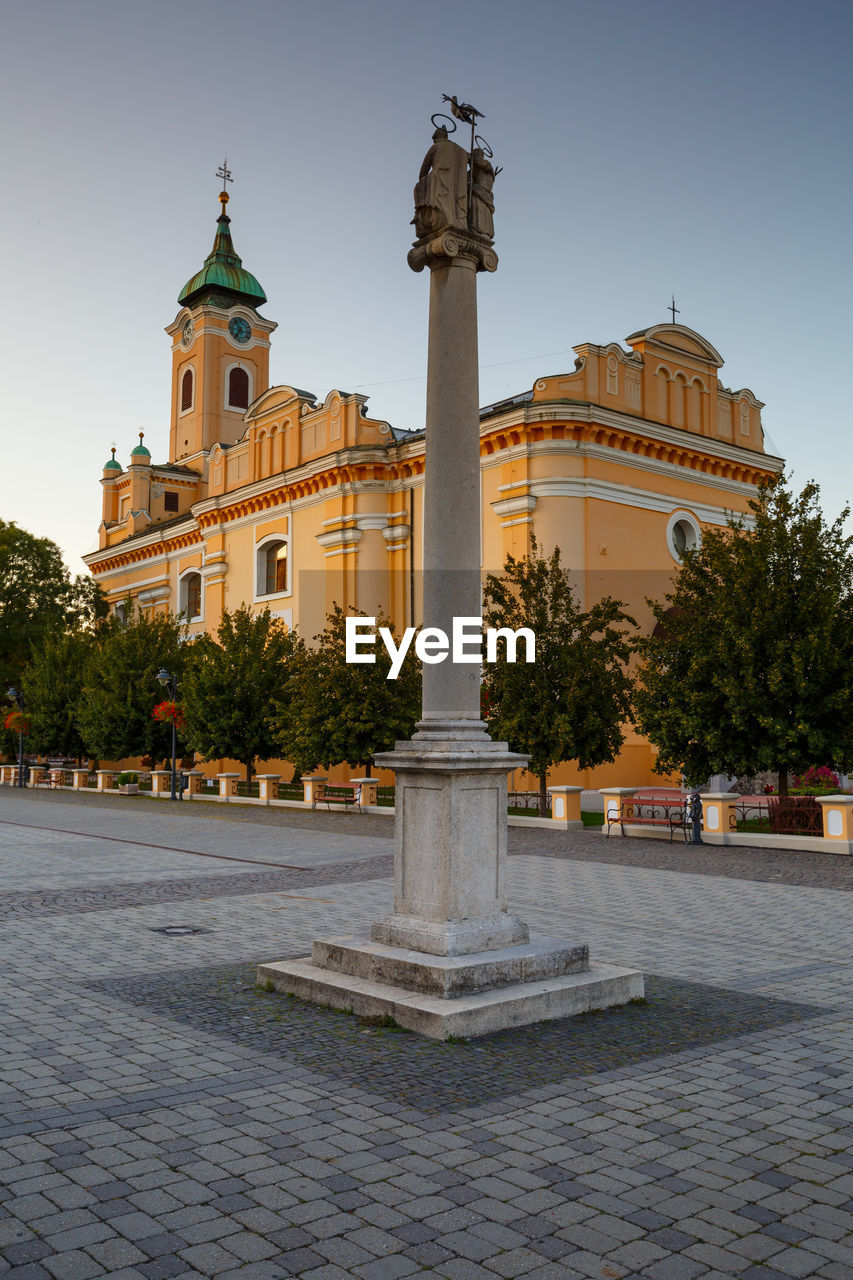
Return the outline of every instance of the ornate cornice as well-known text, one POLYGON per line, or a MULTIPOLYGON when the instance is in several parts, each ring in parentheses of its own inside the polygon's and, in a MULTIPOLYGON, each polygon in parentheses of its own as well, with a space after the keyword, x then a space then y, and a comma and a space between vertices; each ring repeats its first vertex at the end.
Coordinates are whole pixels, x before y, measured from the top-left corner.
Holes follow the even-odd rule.
POLYGON ((727 481, 755 486, 781 470, 782 460, 745 450, 736 452, 734 448, 699 436, 675 437, 674 431, 659 429, 629 419, 606 422, 591 415, 587 421, 578 421, 574 408, 560 423, 551 404, 548 415, 512 414, 499 425, 487 425, 481 432, 481 456, 488 456, 506 450, 551 440, 572 443, 579 447, 595 446, 626 455, 626 461, 639 458, 650 459, 727 481))
MULTIPOLYGON (((574 449, 646 469, 678 468, 682 478, 738 491, 754 487, 781 470, 783 460, 587 404, 564 405, 542 402, 517 407, 481 424, 480 457, 497 461, 500 454, 519 454, 555 443, 559 451, 574 449)), ((208 532, 261 513, 340 490, 409 487, 423 476, 425 463, 423 435, 417 441, 364 446, 327 460, 305 463, 288 475, 253 482, 239 491, 207 498, 195 504, 186 523, 163 539, 150 529, 131 542, 90 554, 84 559, 96 576, 202 543, 208 532)))
POLYGON ((178 534, 173 534, 166 538, 147 541, 143 546, 127 546, 113 552, 109 549, 83 558, 94 575, 104 574, 119 568, 128 567, 144 562, 155 557, 165 556, 190 546, 202 543, 204 537, 196 526, 178 534))

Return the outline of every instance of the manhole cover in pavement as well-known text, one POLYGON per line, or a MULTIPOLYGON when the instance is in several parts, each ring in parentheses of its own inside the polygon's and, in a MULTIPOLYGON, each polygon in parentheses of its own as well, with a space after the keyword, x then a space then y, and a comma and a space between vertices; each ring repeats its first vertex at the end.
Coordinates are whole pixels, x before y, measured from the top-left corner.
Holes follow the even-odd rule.
POLYGON ((159 927, 154 927, 149 930, 169 936, 176 936, 193 935, 206 933, 209 931, 204 929, 187 925, 170 925, 159 927))

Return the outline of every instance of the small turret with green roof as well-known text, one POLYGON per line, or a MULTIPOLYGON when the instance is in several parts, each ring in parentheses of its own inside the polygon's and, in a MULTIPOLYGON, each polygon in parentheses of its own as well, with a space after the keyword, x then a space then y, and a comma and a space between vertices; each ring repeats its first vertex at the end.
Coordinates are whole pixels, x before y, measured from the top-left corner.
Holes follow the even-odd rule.
POLYGON ((121 464, 117 462, 115 457, 116 449, 114 445, 111 449, 111 458, 104 464, 103 472, 105 477, 112 477, 117 473, 121 474, 122 470, 121 464))
POLYGON ((226 308, 241 304, 256 308, 268 301, 257 279, 243 268, 241 259, 234 249, 230 231, 230 219, 225 212, 229 197, 224 189, 219 196, 221 212, 217 221, 217 230, 212 250, 206 259, 203 268, 188 281, 179 294, 178 303, 190 307, 203 303, 208 303, 226 308))
POLYGON ((143 465, 150 462, 150 451, 143 445, 144 431, 139 431, 139 444, 133 449, 131 454, 132 464, 143 465))

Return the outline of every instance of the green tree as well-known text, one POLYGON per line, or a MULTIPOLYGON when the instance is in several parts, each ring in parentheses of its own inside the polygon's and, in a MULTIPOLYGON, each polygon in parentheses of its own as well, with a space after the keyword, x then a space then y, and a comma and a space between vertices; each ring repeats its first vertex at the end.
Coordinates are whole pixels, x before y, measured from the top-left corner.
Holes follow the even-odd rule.
POLYGON ((819 487, 810 481, 796 497, 783 476, 776 484, 763 486, 750 504, 752 519, 730 519, 726 528, 705 530, 701 547, 686 551, 673 590, 652 608, 658 624, 652 636, 640 642, 642 665, 636 701, 641 729, 660 750, 659 771, 682 770, 691 786, 716 773, 750 774, 765 770, 778 771, 780 793, 787 794, 789 773, 824 763, 846 771, 853 761, 853 539, 843 531, 849 508, 828 525, 819 506, 819 487))
POLYGON ((150 756, 153 761, 171 759, 171 724, 152 719, 153 707, 165 699, 163 690, 156 680, 156 673, 164 666, 181 678, 185 664, 187 646, 181 644, 182 628, 180 621, 173 615, 148 616, 141 612, 131 612, 125 622, 114 616, 105 623, 85 664, 77 722, 81 738, 88 751, 102 759, 118 759, 130 756, 150 756))
POLYGON ((511 629, 530 628, 536 637, 536 663, 508 662, 505 648, 499 648, 498 662, 484 667, 484 694, 491 735, 530 757, 530 770, 539 777, 539 813, 547 812, 547 774, 550 767, 571 760, 584 770, 615 759, 622 745, 622 724, 631 717, 631 682, 626 668, 633 648, 626 628, 635 624, 619 602, 606 596, 584 612, 576 601, 569 572, 562 567, 559 547, 549 558, 540 555, 536 539, 531 539, 531 555, 519 561, 508 555, 502 576, 488 575, 484 590, 484 621, 486 626, 511 629))
POLYGON ((47 755, 60 755, 77 759, 88 754, 87 745, 82 739, 78 724, 84 670, 98 642, 98 631, 76 628, 68 631, 48 634, 34 652, 22 680, 28 724, 27 749, 47 755))
POLYGON ((183 735, 187 743, 207 759, 230 758, 244 765, 248 785, 257 759, 269 759, 278 753, 278 740, 269 720, 275 699, 282 705, 291 674, 291 660, 300 647, 299 639, 266 609, 255 615, 244 605, 231 614, 225 610, 215 638, 206 634, 191 646, 190 659, 180 694, 186 723, 183 735))
POLYGON ((59 548, 50 539, 37 537, 11 522, 0 520, 0 681, 3 686, 19 682, 33 647, 38 646, 47 634, 59 632, 75 625, 85 625, 107 614, 107 605, 102 592, 93 579, 82 575, 72 579, 63 561, 59 548))
MULTIPOLYGON (((351 664, 345 660, 345 623, 347 615, 337 603, 327 615, 327 627, 316 637, 317 649, 305 649, 297 662, 286 705, 276 711, 274 721, 282 753, 303 771, 344 763, 364 768, 369 777, 373 754, 391 749, 398 739, 410 738, 421 711, 421 668, 410 647, 396 680, 387 679, 391 660, 384 646, 377 644, 375 664, 351 664)), ((387 618, 379 616, 377 626, 391 626, 387 618)), ((350 616, 365 616, 362 612, 350 609, 350 616)))

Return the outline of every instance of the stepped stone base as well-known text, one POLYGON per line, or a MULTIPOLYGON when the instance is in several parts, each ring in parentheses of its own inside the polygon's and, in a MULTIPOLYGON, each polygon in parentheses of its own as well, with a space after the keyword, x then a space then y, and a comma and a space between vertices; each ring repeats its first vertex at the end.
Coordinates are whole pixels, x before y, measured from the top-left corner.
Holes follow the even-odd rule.
POLYGON ((432 1038, 469 1037, 626 1003, 644 996, 643 976, 638 970, 603 964, 589 964, 588 949, 548 939, 462 956, 442 956, 385 945, 363 938, 333 938, 315 941, 312 957, 259 965, 258 983, 272 982, 276 990, 318 1003, 372 1017, 391 1016, 400 1026, 432 1038))
POLYGON ((497 911, 489 916, 477 916, 473 919, 451 920, 438 922, 395 912, 370 928, 370 937, 374 942, 383 943, 392 948, 439 956, 470 955, 529 943, 529 930, 524 922, 505 911, 497 911))

